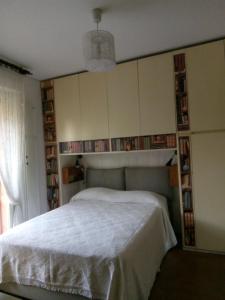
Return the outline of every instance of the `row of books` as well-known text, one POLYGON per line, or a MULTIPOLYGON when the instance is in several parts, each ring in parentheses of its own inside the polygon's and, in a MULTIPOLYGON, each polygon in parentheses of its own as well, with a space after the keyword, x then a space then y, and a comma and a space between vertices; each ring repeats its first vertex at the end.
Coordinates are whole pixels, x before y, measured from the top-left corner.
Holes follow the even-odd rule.
POLYGON ((185 175, 188 173, 190 173, 190 144, 189 137, 180 137, 179 140, 180 158, 180 163, 182 178, 182 187, 186 188, 186 187, 190 186, 190 175, 185 175))
POLYGON ((194 246, 195 244, 195 234, 194 221, 194 217, 193 212, 184 212, 184 241, 186 246, 194 246))
POLYGON ((57 188, 52 187, 48 187, 47 192, 47 197, 49 205, 49 209, 51 210, 55 208, 59 207, 59 189, 57 188))
POLYGON ((53 123, 55 123, 55 118, 53 114, 45 114, 44 117, 44 124, 48 124, 46 125, 53 123))
POLYGON ((179 54, 178 54, 174 56, 174 71, 177 72, 181 72, 185 70, 185 54, 183 53, 179 54))
POLYGON ((192 202, 192 196, 191 191, 187 191, 183 192, 183 207, 184 211, 187 210, 191 210, 193 209, 192 202))
POLYGON ((184 156, 188 156, 189 158, 190 150, 190 146, 189 137, 180 137, 179 140, 180 155, 184 156))
POLYGON ((57 154, 57 145, 51 145, 50 142, 55 144, 56 140, 56 128, 55 124, 54 103, 54 81, 52 80, 41 81, 41 89, 42 105, 43 115, 44 137, 46 145, 45 148, 46 163, 47 183, 47 196, 50 210, 55 208, 59 206, 59 191, 58 187, 59 181, 58 173, 57 154))
POLYGON ((188 108, 187 97, 186 95, 184 96, 177 95, 176 98, 177 116, 177 124, 178 130, 188 130, 189 128, 189 121, 188 108))
POLYGON ((48 88, 46 89, 53 87, 53 80, 44 80, 46 81, 41 81, 40 87, 42 88, 40 89, 44 89, 48 88))
POLYGON ((52 160, 47 160, 46 163, 46 169, 47 173, 51 172, 52 173, 57 173, 58 168, 57 161, 56 159, 50 159, 52 160))
POLYGON ((61 142, 59 146, 60 146, 60 153, 82 153, 83 151, 83 142, 81 141, 74 141, 72 142, 61 142))
POLYGON ((104 139, 102 140, 95 140, 81 141, 65 142, 61 142, 60 145, 60 153, 74 153, 93 152, 108 152, 109 150, 109 141, 108 139, 104 139))
POLYGON ((151 148, 151 136, 141 136, 139 139, 140 150, 146 150, 151 148))
POLYGON ((184 174, 190 173, 190 160, 189 156, 182 156, 180 160, 181 162, 181 172, 182 176, 184 174))
POLYGON ((47 146, 46 149, 46 158, 48 159, 55 158, 57 154, 57 147, 55 146, 47 146))
POLYGON ((181 112, 188 112, 188 100, 187 95, 177 95, 176 98, 178 103, 180 107, 181 112))
POLYGON ((187 93, 187 88, 186 77, 186 73, 183 73, 175 75, 175 87, 176 95, 183 95, 187 93))
POLYGON ((176 135, 174 134, 166 134, 162 135, 155 135, 151 136, 151 148, 156 149, 171 148, 175 148, 176 146, 176 135))
POLYGON ((177 121, 177 127, 179 131, 182 131, 189 130, 189 119, 188 114, 184 112, 185 113, 183 113, 179 115, 178 114, 177 121))
POLYGON ((50 87, 48 88, 42 89, 41 92, 41 97, 43 102, 53 100, 54 98, 54 91, 52 87, 50 87))
MULTIPOLYGON (((191 182, 190 149, 190 144, 189 137, 180 137, 179 140, 180 160, 181 176, 182 198, 183 203, 184 241, 185 246, 195 246, 195 237, 194 218, 192 200, 191 182)), ((185 58, 185 53, 174 55, 175 88, 176 100, 177 122, 177 128, 179 131, 190 130, 189 121, 188 98, 187 85, 186 69, 185 58)))
POLYGON ((184 212, 184 222, 185 228, 189 228, 194 227, 194 217, 193 212, 184 212))
POLYGON ((179 137, 179 139, 180 159, 181 177, 182 196, 184 219, 184 242, 186 246, 195 246, 195 235, 194 218, 192 198, 192 192, 191 171, 191 167, 190 163, 191 159, 190 154, 190 141, 189 136, 188 136, 179 137))
POLYGON ((54 129, 50 130, 49 128, 47 131, 45 127, 44 138, 45 138, 45 142, 55 142, 56 140, 56 133, 54 129))
POLYGON ((184 231, 184 242, 186 246, 195 246, 195 229, 193 228, 185 228, 184 231))
POLYGON ((50 187, 54 187, 58 186, 59 181, 58 176, 58 174, 49 174, 51 175, 47 175, 47 185, 50 187))
POLYGON ((181 183, 182 189, 190 189, 191 187, 191 175, 189 174, 183 174, 185 175, 181 175, 181 183))
POLYGON ((112 151, 120 151, 139 150, 158 149, 171 148, 175 148, 176 146, 176 135, 174 134, 164 134, 162 135, 158 135, 144 136, 136 137, 122 138, 112 139, 112 151))
POLYGON ((109 140, 107 139, 103 140, 94 140, 84 141, 83 144, 83 150, 85 153, 88 152, 108 152, 109 150, 109 140))
POLYGON ((43 110, 44 114, 49 113, 50 113, 54 112, 54 105, 53 101, 49 101, 47 102, 43 102, 43 110))
POLYGON ((187 83, 186 75, 185 58, 185 54, 182 53, 174 56, 174 60, 175 82, 176 103, 177 119, 177 129, 181 131, 185 130, 189 130, 190 126, 189 125, 189 117, 188 104, 187 83))
POLYGON ((139 148, 139 141, 138 137, 127 137, 125 138, 113 138, 111 141, 112 151, 127 151, 138 150, 139 148))
MULTIPOLYGON (((176 148, 176 134, 165 134, 161 135, 143 136, 116 138, 111 138, 111 145, 112 151, 127 151, 140 150, 157 149, 172 148, 176 148)), ((110 148, 110 139, 105 139, 101 140, 76 141, 70 142, 60 142, 60 153, 79 153, 102 152, 108 152, 110 148)))
POLYGON ((55 187, 48 187, 47 190, 47 199, 49 200, 53 199, 57 199, 58 201, 59 197, 59 190, 57 186, 57 188, 55 187))

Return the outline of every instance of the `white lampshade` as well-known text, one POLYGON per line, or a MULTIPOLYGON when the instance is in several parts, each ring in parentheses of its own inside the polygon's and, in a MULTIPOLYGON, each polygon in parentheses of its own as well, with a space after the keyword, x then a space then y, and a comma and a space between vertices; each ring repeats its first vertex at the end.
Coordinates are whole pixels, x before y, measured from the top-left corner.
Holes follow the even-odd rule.
POLYGON ((114 39, 113 35, 109 32, 102 30, 94 30, 86 33, 84 37, 83 44, 85 61, 87 70, 93 72, 100 72, 109 71, 113 69, 116 65, 115 58, 115 52, 114 39))

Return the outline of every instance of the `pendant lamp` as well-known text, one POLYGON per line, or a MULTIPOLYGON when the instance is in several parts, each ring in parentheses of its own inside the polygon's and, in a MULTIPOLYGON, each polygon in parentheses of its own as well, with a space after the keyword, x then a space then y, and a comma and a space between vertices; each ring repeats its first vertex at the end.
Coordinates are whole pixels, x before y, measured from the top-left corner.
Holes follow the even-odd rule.
POLYGON ((103 72, 112 70, 116 66, 115 57, 115 52, 114 37, 109 31, 99 30, 99 24, 101 20, 102 11, 99 7, 93 10, 93 15, 94 21, 97 25, 97 29, 87 32, 84 37, 83 42, 84 55, 86 67, 87 70, 91 72, 103 72))

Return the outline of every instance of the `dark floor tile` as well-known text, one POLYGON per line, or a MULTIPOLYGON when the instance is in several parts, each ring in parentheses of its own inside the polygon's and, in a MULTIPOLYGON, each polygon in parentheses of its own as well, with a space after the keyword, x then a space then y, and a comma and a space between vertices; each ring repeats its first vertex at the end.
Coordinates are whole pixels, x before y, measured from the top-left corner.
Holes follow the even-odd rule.
POLYGON ((157 276, 154 286, 153 286, 149 300, 225 300, 225 256, 205 253, 185 251, 178 249, 174 249, 167 254, 162 264, 160 273, 157 276))

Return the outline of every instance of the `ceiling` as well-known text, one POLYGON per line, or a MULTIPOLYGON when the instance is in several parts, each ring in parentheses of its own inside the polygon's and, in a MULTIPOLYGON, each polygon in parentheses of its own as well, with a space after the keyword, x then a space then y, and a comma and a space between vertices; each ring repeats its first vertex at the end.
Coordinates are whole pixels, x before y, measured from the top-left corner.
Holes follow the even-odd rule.
POLYGON ((116 47, 116 60, 119 61, 160 51, 178 47, 219 37, 225 36, 225 0, 219 0, 92 0, 0 0, 0 57, 8 59, 29 69, 37 79, 44 79, 85 70, 82 49, 82 38, 84 33, 95 28, 92 18, 91 9, 98 7, 103 8, 103 14, 100 29, 107 30, 114 34, 116 47))

